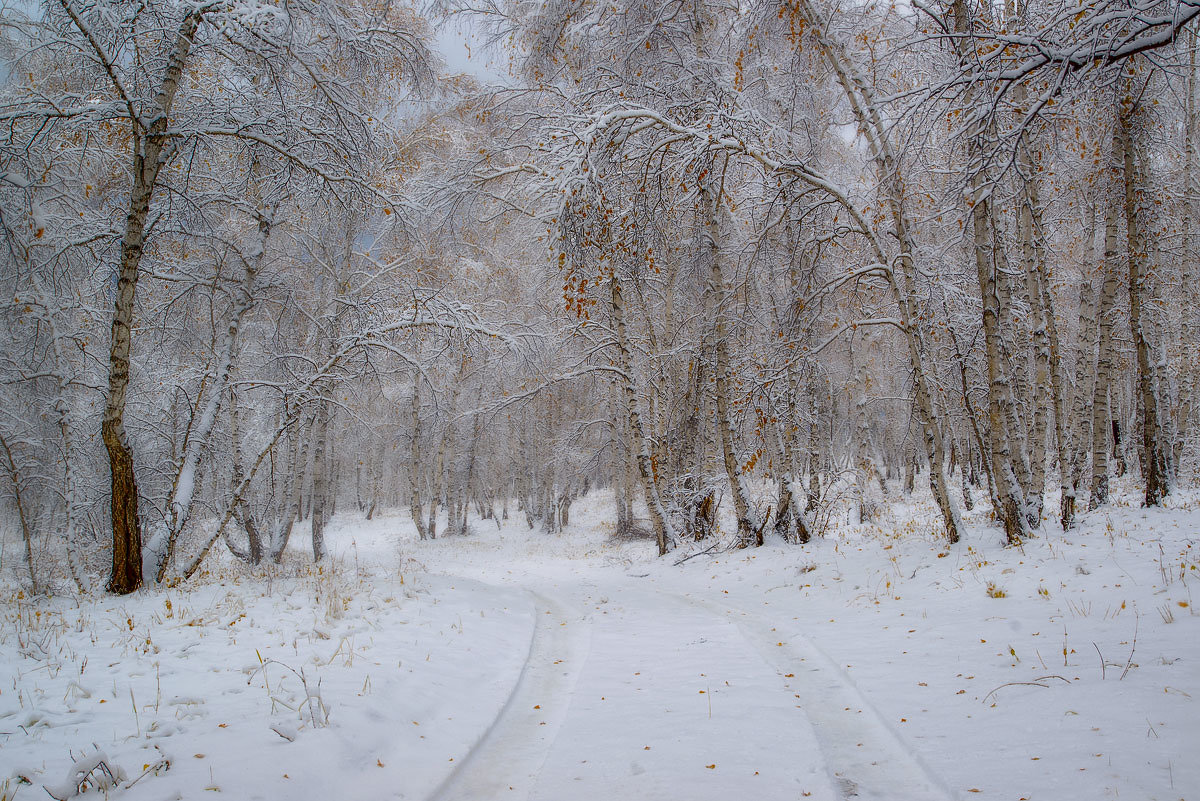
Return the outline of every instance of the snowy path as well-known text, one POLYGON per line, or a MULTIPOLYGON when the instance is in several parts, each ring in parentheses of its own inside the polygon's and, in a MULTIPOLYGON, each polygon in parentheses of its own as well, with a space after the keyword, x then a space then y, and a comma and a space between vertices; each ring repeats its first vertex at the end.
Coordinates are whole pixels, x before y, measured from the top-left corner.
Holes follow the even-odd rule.
POLYGON ((641 582, 615 579, 609 575, 552 584, 534 579, 527 585, 537 602, 537 626, 522 677, 496 721, 454 773, 432 798, 436 801, 505 797, 541 801, 564 799, 723 799, 752 796, 757 799, 947 799, 951 796, 865 702, 846 677, 808 642, 780 642, 764 620, 656 589, 641 582))
POLYGON ((951 799, 953 795, 946 785, 864 699, 849 677, 811 641, 795 633, 781 635, 765 620, 746 612, 720 608, 705 602, 694 602, 729 618, 757 648, 764 660, 776 668, 812 723, 822 752, 838 788, 845 797, 872 800, 897 799, 951 799))
POLYGON ((576 623, 578 617, 553 600, 535 592, 535 627, 526 662, 512 694, 495 721, 456 770, 432 796, 437 801, 468 801, 507 797, 526 797, 540 770, 567 709, 573 687, 588 647, 585 627, 576 623))

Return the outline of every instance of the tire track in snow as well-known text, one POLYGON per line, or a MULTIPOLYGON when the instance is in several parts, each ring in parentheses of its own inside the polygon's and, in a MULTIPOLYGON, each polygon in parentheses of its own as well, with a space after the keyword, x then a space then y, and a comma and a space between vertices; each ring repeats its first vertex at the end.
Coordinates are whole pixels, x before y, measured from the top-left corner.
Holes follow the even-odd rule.
POLYGON ((476 801, 505 798, 522 799, 529 795, 570 704, 571 691, 589 651, 585 624, 555 600, 531 591, 535 604, 535 627, 526 660, 512 693, 496 718, 456 768, 430 797, 430 801, 476 801))
POLYGON ((759 801, 835 801, 838 797, 807 716, 784 698, 773 666, 761 658, 732 620, 641 582, 628 582, 609 575, 596 582, 583 581, 555 588, 588 612, 591 650, 574 688, 575 698, 530 796, 537 801, 685 801, 730 801, 744 798, 759 801))
POLYGON ((835 787, 850 801, 951 801, 958 797, 947 784, 903 739, 864 698, 849 676, 812 642, 798 633, 786 635, 773 631, 767 623, 753 614, 685 596, 677 596, 689 604, 705 609, 733 623, 748 643, 758 651, 766 663, 777 670, 784 684, 809 717, 835 787))

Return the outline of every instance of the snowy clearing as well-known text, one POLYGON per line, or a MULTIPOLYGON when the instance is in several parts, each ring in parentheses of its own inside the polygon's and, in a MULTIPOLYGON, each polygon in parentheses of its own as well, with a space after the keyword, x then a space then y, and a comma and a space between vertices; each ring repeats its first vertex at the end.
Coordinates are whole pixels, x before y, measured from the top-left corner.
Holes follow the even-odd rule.
POLYGON ((114 597, 23 599, 6 564, 0 701, 0 758, 9 796, 34 798, 107 782, 99 761, 112 773, 111 798, 197 798, 211 790, 241 798, 629 799, 934 799, 1195 798, 1199 788, 1197 698, 1200 693, 1200 645, 1191 589, 1197 572, 1197 497, 1178 495, 1162 511, 1113 506, 1067 535, 1051 530, 1019 549, 1000 547, 996 530, 974 523, 965 542, 948 550, 934 534, 931 507, 894 508, 894 527, 847 526, 806 547, 769 543, 765 548, 656 559, 652 543, 611 540, 611 494, 596 492, 581 501, 569 529, 552 539, 517 522, 478 525, 475 536, 419 542, 405 510, 375 517, 337 516, 327 534, 333 560, 315 570, 296 552, 280 567, 253 577, 232 564, 218 565, 194 584, 114 597))

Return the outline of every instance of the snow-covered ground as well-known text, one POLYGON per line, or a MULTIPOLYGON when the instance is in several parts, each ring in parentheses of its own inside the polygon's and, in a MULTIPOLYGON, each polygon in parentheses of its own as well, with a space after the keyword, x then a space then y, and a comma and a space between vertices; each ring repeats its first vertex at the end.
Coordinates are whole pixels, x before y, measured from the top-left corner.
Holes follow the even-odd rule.
POLYGON ((19 593, 9 546, 0 609, 0 779, 18 799, 70 794, 73 766, 125 774, 112 799, 192 799, 218 792, 241 799, 872 799, 1194 799, 1200 797, 1200 627, 1191 598, 1200 560, 1200 496, 1180 492, 1161 511, 1136 508, 1125 494, 1066 536, 1052 523, 1019 550, 1000 547, 998 532, 975 519, 963 544, 947 549, 933 532, 925 505, 893 506, 878 525, 839 528, 814 544, 655 558, 651 544, 612 541, 611 497, 598 492, 575 504, 571 526, 558 537, 526 531, 523 522, 477 522, 475 536, 418 543, 405 509, 366 520, 341 514, 327 534, 334 559, 314 570, 297 551, 279 568, 254 576, 218 558, 195 584, 143 591, 131 597, 27 599, 19 593))

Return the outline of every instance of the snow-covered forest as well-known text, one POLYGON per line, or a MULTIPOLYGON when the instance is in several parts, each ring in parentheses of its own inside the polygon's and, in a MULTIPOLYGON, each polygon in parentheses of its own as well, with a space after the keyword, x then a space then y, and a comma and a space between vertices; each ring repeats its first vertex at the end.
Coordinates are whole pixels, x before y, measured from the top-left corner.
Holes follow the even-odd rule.
POLYGON ((898 3, 821 0, 435 0, 0 0, 0 773, 0 799, 106 793, 115 797, 374 798, 1192 798, 1200 794, 1200 638, 1190 596, 1200 554, 1200 264, 1197 63, 1200 0, 914 0, 898 3))

